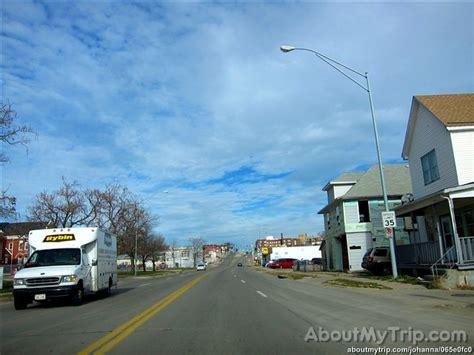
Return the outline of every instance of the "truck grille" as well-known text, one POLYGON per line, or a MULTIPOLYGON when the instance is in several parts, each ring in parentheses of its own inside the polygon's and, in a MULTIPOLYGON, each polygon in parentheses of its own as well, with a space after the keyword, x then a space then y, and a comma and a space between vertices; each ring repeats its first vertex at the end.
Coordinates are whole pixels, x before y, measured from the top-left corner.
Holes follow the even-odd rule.
POLYGON ((26 279, 26 285, 31 286, 38 286, 51 285, 55 285, 60 283, 60 278, 58 277, 46 277, 44 278, 34 278, 26 279))

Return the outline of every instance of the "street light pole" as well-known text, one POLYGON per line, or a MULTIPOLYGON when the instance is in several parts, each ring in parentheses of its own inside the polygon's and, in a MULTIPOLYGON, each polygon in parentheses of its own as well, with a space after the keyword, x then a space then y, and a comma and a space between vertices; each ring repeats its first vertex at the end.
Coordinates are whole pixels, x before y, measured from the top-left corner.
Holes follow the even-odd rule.
MULTIPOLYGON (((375 112, 371 92, 368 72, 362 73, 353 69, 314 50, 305 48, 301 48, 290 46, 281 46, 280 50, 285 53, 295 50, 307 51, 313 53, 319 58, 368 93, 370 109, 375 139, 379 170, 384 202, 385 211, 388 212, 389 208, 385 178, 383 168, 383 163, 377 126, 375 116, 375 112), (365 79, 365 85, 346 73, 344 69, 365 79)), ((393 279, 398 277, 398 275, 396 260, 394 238, 389 238, 390 245, 392 272, 393 279)))

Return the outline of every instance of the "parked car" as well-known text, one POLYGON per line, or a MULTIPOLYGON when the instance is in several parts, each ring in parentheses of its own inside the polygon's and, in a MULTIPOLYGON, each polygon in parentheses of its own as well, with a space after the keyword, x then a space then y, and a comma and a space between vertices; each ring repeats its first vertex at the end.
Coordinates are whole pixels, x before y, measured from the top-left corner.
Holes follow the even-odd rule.
POLYGON ((270 263, 269 266, 271 268, 293 268, 293 265, 296 260, 297 259, 289 258, 281 258, 283 259, 278 259, 270 263))
POLYGON ((364 256, 361 264, 362 268, 367 270, 374 274, 390 274, 392 270, 391 269, 391 264, 390 249, 387 247, 375 247, 377 248, 372 248, 368 250, 364 256))
POLYGON ((322 258, 315 258, 311 259, 312 264, 315 265, 322 265, 322 258))
POLYGON ((198 263, 196 269, 198 271, 205 271, 206 269, 206 265, 203 263, 198 263))
POLYGON ((240 261, 237 265, 238 267, 242 267, 242 263, 240 261))

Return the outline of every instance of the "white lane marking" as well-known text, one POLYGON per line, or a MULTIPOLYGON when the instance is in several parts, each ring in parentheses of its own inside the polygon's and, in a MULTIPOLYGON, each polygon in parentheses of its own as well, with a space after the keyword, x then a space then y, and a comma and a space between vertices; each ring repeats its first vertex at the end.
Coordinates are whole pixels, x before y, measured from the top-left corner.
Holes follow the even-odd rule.
POLYGON ((264 293, 260 291, 255 291, 262 296, 262 297, 267 298, 268 296, 264 294, 264 293))
POLYGON ((246 283, 246 281, 245 280, 241 280, 242 283, 246 283))
POLYGON ((150 285, 150 283, 146 283, 138 286, 141 287, 145 286, 150 285))

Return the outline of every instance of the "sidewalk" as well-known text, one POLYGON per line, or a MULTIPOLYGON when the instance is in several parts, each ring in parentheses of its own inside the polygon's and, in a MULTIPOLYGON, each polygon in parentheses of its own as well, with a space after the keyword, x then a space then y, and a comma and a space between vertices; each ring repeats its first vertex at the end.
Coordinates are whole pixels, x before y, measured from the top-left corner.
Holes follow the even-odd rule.
POLYGON ((253 270, 277 277, 284 278, 300 283, 307 283, 315 286, 340 288, 342 292, 347 290, 372 296, 381 296, 401 304, 408 303, 432 308, 438 310, 457 310, 461 312, 474 312, 474 290, 468 290, 458 289, 454 290, 434 289, 429 289, 421 284, 415 284, 403 283, 391 280, 380 280, 369 277, 364 277, 355 273, 331 272, 322 271, 308 272, 299 272, 288 269, 271 269, 260 267, 253 267, 253 270), (337 279, 375 283, 391 289, 380 289, 330 285, 325 282, 337 279))

